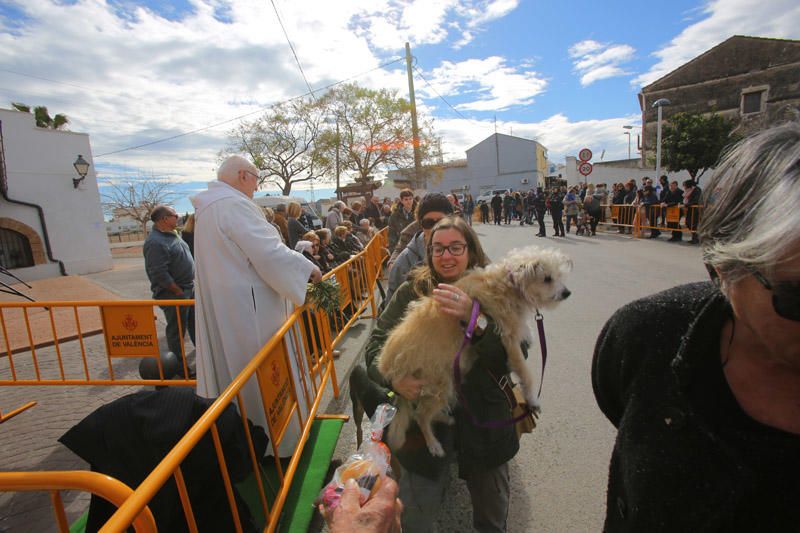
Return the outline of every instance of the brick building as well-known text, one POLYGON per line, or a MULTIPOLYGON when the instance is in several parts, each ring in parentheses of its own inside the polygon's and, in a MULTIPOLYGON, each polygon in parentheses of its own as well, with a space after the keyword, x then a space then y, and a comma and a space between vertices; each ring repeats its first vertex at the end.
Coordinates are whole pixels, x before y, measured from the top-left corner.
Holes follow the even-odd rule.
POLYGON ((707 113, 713 111, 738 123, 737 133, 747 134, 783 121, 800 118, 800 41, 740 36, 736 35, 728 39, 642 89, 638 97, 642 112, 643 140, 642 157, 647 160, 646 155, 654 161, 657 121, 657 110, 651 107, 654 102, 662 98, 670 99, 671 105, 662 108, 663 120, 668 123, 669 117, 679 112, 707 113))

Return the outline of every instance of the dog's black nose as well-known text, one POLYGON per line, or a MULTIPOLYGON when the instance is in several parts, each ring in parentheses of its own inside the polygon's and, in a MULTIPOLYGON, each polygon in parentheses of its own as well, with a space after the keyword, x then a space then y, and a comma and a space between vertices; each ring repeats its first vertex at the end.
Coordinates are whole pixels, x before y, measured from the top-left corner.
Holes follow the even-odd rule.
POLYGON ((562 300, 567 298, 571 295, 571 291, 567 289, 564 289, 562 292, 562 300))

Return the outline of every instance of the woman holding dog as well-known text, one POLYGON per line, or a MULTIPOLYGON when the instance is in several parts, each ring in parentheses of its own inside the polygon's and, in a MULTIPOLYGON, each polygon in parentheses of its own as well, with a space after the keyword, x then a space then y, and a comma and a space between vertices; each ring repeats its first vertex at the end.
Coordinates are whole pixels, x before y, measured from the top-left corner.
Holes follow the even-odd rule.
POLYGON ((595 350, 592 373, 593 385, 599 406, 618 431, 610 468, 605 531, 797 531, 800 520, 800 271, 800 218, 795 207, 800 203, 800 124, 794 123, 768 129, 740 142, 722 158, 706 188, 705 207, 698 233, 711 282, 684 285, 629 304, 615 313, 601 332, 595 350), (640 332, 657 323, 655 337, 640 332))
MULTIPOLYGON (((518 438, 513 425, 492 429, 476 427, 459 406, 454 413, 455 425, 437 424, 433 430, 448 454, 443 458, 433 457, 429 452, 424 439, 416 424, 409 430, 402 448, 393 452, 401 467, 400 498, 403 503, 403 529, 412 533, 432 531, 448 484, 449 465, 457 448, 459 476, 466 480, 472 501, 474 528, 482 532, 505 532, 509 498, 509 478, 508 461, 515 456, 519 448, 518 438)), ((467 293, 449 283, 455 282, 469 269, 485 266, 489 262, 474 231, 462 218, 449 216, 439 221, 433 229, 427 244, 427 255, 423 264, 411 273, 408 280, 399 287, 380 317, 367 345, 366 358, 369 376, 377 383, 413 402, 425 393, 425 382, 410 375, 390 384, 379 374, 376 359, 393 328, 401 322, 409 305, 423 296, 432 296, 439 305, 442 313, 465 323, 471 318, 472 302, 467 293)), ((481 421, 503 421, 511 418, 511 410, 504 393, 492 376, 500 377, 508 374, 507 356, 491 317, 479 319, 472 341, 479 360, 466 375, 461 387, 471 413, 481 421)))

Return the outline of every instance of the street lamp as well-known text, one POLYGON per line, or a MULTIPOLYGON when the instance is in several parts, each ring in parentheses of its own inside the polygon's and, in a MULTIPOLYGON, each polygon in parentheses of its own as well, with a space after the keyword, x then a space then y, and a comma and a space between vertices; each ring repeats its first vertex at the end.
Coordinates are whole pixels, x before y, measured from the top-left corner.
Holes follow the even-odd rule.
POLYGON ((630 161, 631 157, 631 132, 630 130, 634 127, 630 125, 626 125, 622 127, 624 128, 622 129, 629 130, 624 132, 624 134, 628 136, 628 158, 630 161))
POLYGON ((661 173, 661 137, 662 107, 665 106, 671 105, 671 102, 667 98, 663 98, 656 101, 652 104, 652 108, 657 108, 657 143, 656 166, 656 173, 655 180, 659 180, 661 173))
POLYGON ((80 178, 72 178, 74 188, 77 189, 79 185, 85 178, 88 172, 90 165, 88 162, 83 159, 82 155, 79 155, 73 165, 80 178))

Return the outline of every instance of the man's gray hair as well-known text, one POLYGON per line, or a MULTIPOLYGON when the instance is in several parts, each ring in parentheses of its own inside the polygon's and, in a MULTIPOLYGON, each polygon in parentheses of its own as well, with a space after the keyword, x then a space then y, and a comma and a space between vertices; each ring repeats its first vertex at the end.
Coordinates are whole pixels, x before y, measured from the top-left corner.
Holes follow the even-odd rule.
POLYGON ((151 210, 150 218, 153 223, 157 222, 163 218, 171 214, 171 210, 170 207, 162 204, 159 204, 151 210))
POLYGON ((226 181, 226 182, 235 178, 240 170, 251 170, 255 167, 251 162, 241 155, 231 155, 219 166, 217 173, 217 179, 220 181, 226 181))
POLYGON ((732 283, 746 276, 754 269, 769 273, 782 264, 797 257, 800 249, 800 216, 796 215, 800 202, 800 123, 792 122, 765 130, 742 140, 725 153, 706 186, 704 197, 706 207, 700 214, 701 219, 698 231, 702 245, 704 261, 724 274, 726 283, 732 283))

